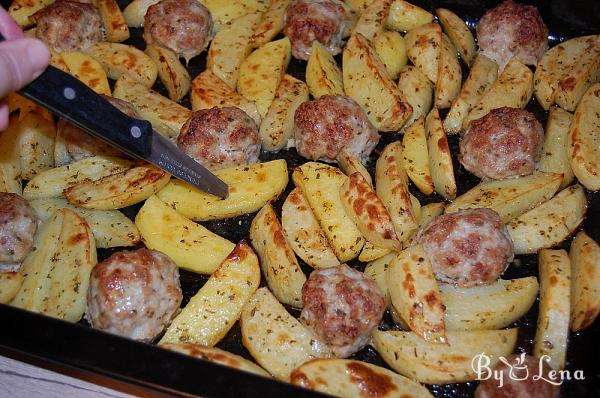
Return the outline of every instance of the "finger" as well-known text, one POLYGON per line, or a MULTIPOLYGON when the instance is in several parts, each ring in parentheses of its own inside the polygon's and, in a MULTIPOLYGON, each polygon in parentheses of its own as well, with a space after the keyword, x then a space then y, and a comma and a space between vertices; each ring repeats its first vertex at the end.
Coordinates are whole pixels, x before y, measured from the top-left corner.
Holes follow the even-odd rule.
POLYGON ((0 131, 4 131, 8 126, 9 122, 9 111, 8 106, 5 102, 0 102, 0 131))
POLYGON ((22 38, 0 43, 0 71, 2 71, 2 77, 0 80, 0 99, 10 92, 20 89, 40 74, 48 64, 50 57, 49 51, 41 41, 34 39, 22 38))
POLYGON ((7 40, 11 40, 23 37, 23 33, 20 27, 16 23, 9 15, 4 8, 0 7, 0 32, 7 40))

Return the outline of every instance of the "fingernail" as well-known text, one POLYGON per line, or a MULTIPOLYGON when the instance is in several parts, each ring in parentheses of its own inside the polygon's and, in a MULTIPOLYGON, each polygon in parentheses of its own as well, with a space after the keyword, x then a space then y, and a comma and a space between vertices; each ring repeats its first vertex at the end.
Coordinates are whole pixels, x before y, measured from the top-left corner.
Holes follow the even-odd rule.
POLYGON ((32 39, 27 46, 27 54, 34 73, 34 78, 39 76, 47 66, 49 62, 50 54, 48 49, 42 42, 38 40, 32 39))

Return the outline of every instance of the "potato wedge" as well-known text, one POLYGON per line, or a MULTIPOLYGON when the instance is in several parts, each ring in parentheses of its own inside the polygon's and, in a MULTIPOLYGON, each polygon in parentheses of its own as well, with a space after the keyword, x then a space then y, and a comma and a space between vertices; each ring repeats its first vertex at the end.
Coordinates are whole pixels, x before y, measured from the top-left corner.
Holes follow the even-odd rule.
POLYGON ((24 281, 24 277, 22 272, 0 272, 0 304, 8 304, 16 295, 20 289, 24 281))
POLYGON ((406 42, 407 56, 411 61, 431 82, 436 83, 438 79, 440 57, 441 53, 440 48, 441 48, 442 32, 440 25, 436 23, 428 23, 419 26, 408 31, 404 37, 406 42))
POLYGON ((24 198, 28 200, 44 198, 59 197, 63 195, 64 189, 88 179, 93 180, 97 180, 107 176, 122 172, 128 169, 132 166, 132 161, 123 159, 100 156, 96 156, 77 161, 67 165, 51 169, 38 174, 33 178, 29 182, 23 191, 24 198))
POLYGON ((421 116, 405 130, 402 142, 402 165, 408 176, 422 193, 429 196, 435 189, 433 182, 429 162, 429 153, 427 143, 427 135, 425 129, 425 118, 421 116))
POLYGON ((127 40, 130 36, 129 28, 116 0, 95 0, 95 4, 99 11, 101 16, 107 41, 112 42, 121 42, 127 40))
POLYGON ((210 46, 207 57, 207 68, 209 69, 232 89, 236 88, 240 67, 245 58, 249 55, 252 49, 252 41, 251 37, 256 27, 261 19, 261 13, 252 13, 238 17, 233 20, 227 25, 222 26, 213 39, 210 46))
POLYGON ((360 255, 359 253, 358 261, 366 263, 374 261, 383 257, 389 254, 392 250, 376 246, 372 243, 366 240, 360 255))
POLYGON ((580 231, 575 237, 571 244, 569 255, 571 266, 571 330, 576 331, 584 329, 591 325, 600 312, 600 246, 583 231, 580 231))
POLYGON ((463 125, 463 120, 497 79, 498 73, 498 65, 493 61, 479 52, 470 68, 469 74, 461 89, 460 94, 455 98, 447 115, 444 121, 444 128, 447 133, 459 133, 463 125))
POLYGON ((273 100, 260 126, 259 132, 261 137, 262 150, 277 151, 286 147, 289 139, 293 137, 294 119, 295 111, 302 103, 309 100, 309 90, 306 84, 290 75, 286 74, 282 78, 273 100))
POLYGON ((436 279, 430 263, 421 244, 406 249, 398 254, 391 262, 386 274, 386 280, 393 308, 398 312, 401 318, 413 332, 426 341, 441 343, 446 343, 446 330, 444 322, 444 307, 436 279))
POLYGON ((385 67, 368 41, 361 34, 353 34, 349 40, 343 52, 343 68, 342 68, 344 87, 346 94, 354 99, 365 111, 371 122, 379 131, 387 132, 400 130, 412 113, 412 109, 394 82, 389 77, 385 67))
POLYGON ((132 221, 119 211, 113 210, 106 211, 102 210, 93 210, 76 207, 70 204, 63 198, 48 198, 44 199, 36 199, 29 202, 40 219, 44 222, 50 219, 56 211, 65 208, 73 211, 85 219, 89 226, 95 239, 97 248, 109 248, 116 247, 133 246, 141 241, 140 233, 135 225, 132 221))
POLYGON ((581 100, 574 115, 568 134, 568 141, 570 164, 575 175, 584 186, 591 190, 600 190, 600 137, 598 133, 600 126, 600 82, 590 87, 581 100))
POLYGON ((176 344, 172 343, 160 344, 160 347, 186 355, 212 362, 265 377, 271 377, 269 373, 254 363, 240 356, 215 347, 205 347, 197 344, 189 343, 176 344))
POLYGON ((118 43, 99 42, 86 49, 85 53, 96 59, 101 64, 109 78, 116 80, 122 75, 126 75, 138 82, 149 88, 153 85, 156 80, 158 72, 157 67, 150 57, 140 50, 132 46, 118 43))
POLYGON ((505 223, 521 215, 552 197, 557 191, 562 181, 562 175, 551 173, 536 172, 531 175, 508 179, 484 181, 462 195, 446 207, 446 214, 463 209, 478 208, 489 208, 497 212, 505 223))
POLYGON ((429 391, 418 383, 382 367, 356 360, 342 359, 315 359, 301 365, 290 374, 290 383, 306 388, 338 397, 344 397, 351 398, 365 395, 366 391, 372 392, 376 390, 378 397, 420 398, 433 397, 429 391))
POLYGON ((71 210, 62 209, 42 226, 34 241, 33 249, 27 256, 23 264, 24 281, 19 291, 10 304, 14 306, 72 322, 78 322, 85 312, 89 278, 92 268, 97 263, 95 242, 90 229, 84 219, 71 210))
POLYGON ((307 63, 305 75, 307 85, 312 96, 316 99, 324 95, 344 95, 343 78, 342 72, 332 55, 328 52, 322 44, 315 40, 312 45, 312 51, 307 63))
POLYGON ((157 66, 157 70, 159 78, 166 88, 170 99, 176 102, 180 101, 187 93, 190 89, 191 85, 191 79, 185 67, 183 66, 174 52, 166 48, 150 44, 146 46, 145 53, 154 61, 157 66))
POLYGON ((267 8, 262 15, 262 19, 254 31, 250 39, 253 48, 257 48, 262 46, 269 42, 283 29, 285 12, 292 0, 270 0, 267 8))
POLYGON ((275 96, 277 89, 291 58, 291 45, 288 38, 284 38, 279 40, 267 43, 253 52, 241 63, 237 85, 237 91, 247 99, 255 102, 261 117, 265 116, 275 96))
POLYGON ((353 155, 348 154, 345 150, 342 150, 337 158, 338 164, 341 170, 348 176, 358 171, 365 179, 372 188, 373 184, 372 178, 369 172, 362 163, 360 159, 353 155))
POLYGON ((216 345, 227 333, 240 316, 244 307, 257 290, 260 282, 260 272, 258 259, 248 244, 243 241, 236 245, 234 249, 189 302, 173 320, 159 343, 193 343, 209 347, 216 345))
POLYGON ((267 203, 258 213, 252 221, 249 234, 252 245, 259 257, 262 271, 270 289, 280 302, 296 307, 302 308, 302 287, 306 281, 306 277, 300 267, 292 249, 286 240, 280 223, 271 204, 267 203))
POLYGON ((399 31, 407 31, 428 23, 432 22, 433 18, 433 15, 421 8, 403 0, 395 0, 391 5, 388 17, 386 23, 386 28, 399 31))
POLYGON ((35 22, 33 15, 38 11, 53 3, 56 0, 14 0, 8 8, 8 12, 10 16, 14 19, 21 28, 25 28, 30 26, 34 24, 35 22))
POLYGON ((452 161, 446 133, 445 132, 437 108, 433 108, 425 120, 425 126, 429 159, 429 165, 433 182, 436 192, 445 198, 451 200, 455 198, 457 190, 452 161))
POLYGON ((20 131, 18 127, 18 116, 12 115, 9 119, 8 127, 4 131, 0 132, 0 191, 13 193, 22 194, 21 165, 20 153, 21 147, 19 140, 20 131))
POLYGON ((390 7, 394 0, 372 0, 361 13, 352 31, 352 34, 360 34, 369 41, 372 42, 378 35, 384 31, 386 21, 390 11, 390 7))
POLYGON ((23 179, 32 179, 36 175, 54 167, 54 145, 56 133, 56 126, 52 117, 46 118, 43 113, 33 112, 27 112, 19 117, 17 126, 20 146, 19 154, 20 158, 20 174, 23 179))
POLYGON ((587 209, 587 202, 585 193, 581 185, 573 185, 558 193, 555 197, 512 220, 507 225, 508 231, 512 239, 515 254, 532 254, 543 248, 549 248, 560 243, 575 231, 583 220, 587 209))
POLYGON ((571 266, 569 256, 565 250, 553 250, 543 249, 539 253, 540 298, 539 311, 533 353, 536 357, 541 358, 554 370, 564 369, 565 365, 570 316, 571 290, 571 266))
POLYGON ((111 95, 111 92, 107 77, 102 65, 94 58, 84 53, 76 51, 70 52, 62 52, 60 55, 62 61, 68 69, 68 72, 94 90, 95 92, 100 94, 111 95))
POLYGON ((277 379, 288 381, 290 373, 298 366, 312 359, 331 356, 330 350, 307 328, 291 315, 287 311, 266 287, 257 290, 244 308, 240 320, 242 339, 243 344, 257 362, 277 379))
MULTIPOLYGON (((418 219, 418 224, 417 231, 422 229, 428 224, 436 217, 444 212, 445 204, 443 203, 431 203, 421 207, 418 219)), ((416 244, 416 240, 417 234, 415 233, 409 238, 405 244, 405 247, 409 247, 416 244)))
POLYGON ((144 25, 144 18, 148 8, 152 5, 157 3, 161 0, 133 0, 124 8, 123 13, 126 22, 129 27, 134 27, 139 28, 144 25))
POLYGON ((511 354, 516 346, 517 334, 517 328, 500 330, 447 331, 448 344, 439 344, 425 341, 413 332, 391 331, 374 331, 373 336, 373 344, 386 363, 397 372, 419 382, 430 384, 444 384, 474 381, 478 375, 472 366, 472 361, 484 352, 490 360, 489 366, 492 367, 499 361, 499 357, 505 357, 511 354))
POLYGON ((194 111, 202 109, 209 109, 215 107, 223 107, 232 106, 240 108, 248 114, 255 122, 258 127, 261 123, 261 117, 255 103, 247 99, 232 89, 224 82, 209 70, 205 70, 198 75, 192 82, 190 96, 192 108, 194 111))
POLYGON ((392 262, 397 257, 397 253, 389 253, 379 258, 371 261, 365 266, 364 273, 366 275, 373 279, 377 284, 382 293, 385 295, 386 306, 390 307, 391 301, 390 292, 388 288, 387 277, 387 272, 392 262))
POLYGON ((258 210, 268 202, 277 199, 284 190, 288 182, 287 165, 284 159, 279 159, 273 161, 219 170, 215 174, 229 186, 229 197, 223 200, 215 196, 202 192, 186 183, 179 180, 173 180, 156 195, 163 201, 185 216, 195 221, 202 221, 222 219, 250 213, 258 210))
POLYGON ((67 200, 76 206, 89 209, 106 210, 120 209, 140 202, 148 198, 164 187, 169 181, 171 176, 163 170, 151 165, 145 165, 132 168, 119 173, 104 177, 96 181, 86 180, 75 184, 65 189, 64 194, 67 200))
POLYGON ((434 102, 436 107, 440 109, 450 108, 452 102, 460 92, 462 77, 462 73, 457 56, 457 52, 447 36, 442 33, 438 67, 437 80, 435 86, 434 102))
POLYGON ((322 163, 308 162, 299 167, 298 178, 294 178, 294 182, 301 188, 314 214, 322 228, 335 254, 342 263, 357 257, 364 243, 364 239, 361 233, 345 210, 340 195, 340 188, 348 178, 339 169, 322 163))
POLYGON ((64 166, 72 162, 73 160, 71 156, 66 147, 66 142, 64 136, 64 132, 57 129, 55 139, 53 157, 54 155, 54 167, 64 166))
POLYGON ((463 20, 450 10, 443 8, 439 8, 435 10, 443 29, 448 36, 453 45, 457 48, 461 58, 468 65, 470 65, 477 52, 477 47, 471 31, 463 20))
POLYGON ((411 106, 413 111, 405 126, 409 126, 420 117, 426 117, 433 105, 433 98, 434 86, 428 78, 414 66, 410 65, 406 65, 400 72, 398 80, 398 87, 411 106))
POLYGON ((329 243, 325 234, 321 228, 300 188, 296 187, 288 196, 284 202, 281 211, 281 221, 284 234, 289 244, 297 255, 305 262, 312 267, 317 269, 333 267, 339 265, 340 263, 329 243))
POLYGON ((600 80, 600 36, 593 35, 574 38, 563 42, 547 51, 538 62, 534 77, 534 93, 538 101, 543 108, 548 110, 551 105, 555 103, 565 110, 574 111, 582 97, 589 87, 600 80))
POLYGON ((537 165, 538 170, 544 172, 563 174, 563 181, 560 188, 565 188, 571 184, 574 178, 574 174, 570 163, 569 154, 568 135, 571 123, 573 119, 573 115, 557 107, 552 107, 549 113, 545 131, 545 135, 541 158, 537 165))
POLYGON ((211 14, 214 24, 213 30, 217 32, 224 26, 230 23, 237 18, 252 13, 263 13, 268 7, 270 2, 262 0, 246 0, 242 1, 220 0, 198 0, 208 8, 211 14))
POLYGON ((389 77, 393 80, 397 80, 400 72, 405 65, 407 64, 408 58, 406 54, 406 45, 403 37, 397 31, 382 31, 373 39, 373 46, 377 54, 386 68, 389 77))
POLYGON ((204 227, 182 216, 154 195, 148 198, 136 216, 135 224, 139 229, 143 242, 148 248, 159 251, 167 255, 180 267, 189 271, 207 275, 211 275, 227 257, 235 247, 233 243, 213 233, 204 227))
POLYGON ((470 121, 483 117, 493 109, 504 107, 523 108, 528 104, 532 96, 533 88, 533 74, 530 69, 516 58, 512 58, 497 79, 474 106, 463 120, 463 131, 467 127, 470 121))

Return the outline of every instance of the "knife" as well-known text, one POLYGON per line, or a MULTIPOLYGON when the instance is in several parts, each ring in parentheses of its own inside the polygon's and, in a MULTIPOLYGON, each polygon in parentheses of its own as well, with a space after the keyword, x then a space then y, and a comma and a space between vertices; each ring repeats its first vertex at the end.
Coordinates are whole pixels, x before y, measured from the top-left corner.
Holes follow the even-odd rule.
MULTIPOLYGON (((100 139, 132 156, 146 161, 187 182, 201 190, 224 199, 228 196, 228 186, 203 166, 188 156, 167 139, 152 129, 151 123, 145 120, 134 119, 123 113, 82 82, 70 75, 50 65, 40 76, 19 91, 20 94, 100 139)), ((5 40, 0 32, 0 41, 5 40)))

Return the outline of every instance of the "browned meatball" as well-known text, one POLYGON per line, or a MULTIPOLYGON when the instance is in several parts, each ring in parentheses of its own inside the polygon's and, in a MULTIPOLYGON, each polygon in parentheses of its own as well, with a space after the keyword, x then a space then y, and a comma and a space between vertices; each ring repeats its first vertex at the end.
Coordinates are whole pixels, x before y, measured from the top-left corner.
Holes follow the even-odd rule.
POLYGON ((536 7, 517 3, 510 0, 506 0, 496 7, 487 11, 480 20, 477 26, 477 36, 479 45, 483 54, 494 60, 502 71, 513 56, 526 64, 535 65, 548 48, 548 29, 541 18, 536 7))
POLYGON ((92 327, 141 341, 150 341, 162 332, 177 312, 182 300, 182 294, 179 283, 179 275, 177 266, 167 255, 143 248, 135 251, 122 251, 114 254, 94 267, 91 274, 88 294, 86 316, 92 327))
POLYGON ((100 14, 97 8, 91 4, 86 4, 74 1, 64 0, 58 0, 35 14, 34 17, 37 23, 36 32, 36 37, 45 42, 49 47, 58 52, 67 51, 76 51, 83 50, 100 41, 104 40, 104 34, 102 22, 100 14))
POLYGON ((535 165, 540 159, 544 136, 544 129, 532 113, 521 109, 504 107, 492 110, 486 115, 469 123, 468 127, 460 142, 460 159, 465 168, 480 178, 491 179, 501 179, 514 176, 527 175, 535 172, 535 165))
POLYGON ((504 224, 498 214, 490 209, 478 208, 459 211, 455 213, 440 215, 419 232, 417 239, 423 246, 438 280, 452 283, 465 287, 481 284, 489 284, 495 282, 514 258, 512 241, 504 224))
POLYGON ((211 37, 213 22, 209 10, 197 0, 163 0, 149 7, 144 19, 144 38, 147 44, 157 44, 168 48, 188 61, 199 54, 207 47, 211 37))
POLYGON ((366 345, 372 332, 378 325, 382 318, 385 308, 385 298, 375 282, 370 278, 344 264, 335 267, 313 271, 301 290, 304 307, 301 313, 300 321, 313 330, 320 339, 331 347, 333 353, 338 357, 344 358, 359 350, 366 345))
POLYGON ((296 58, 304 60, 308 60, 312 51, 312 43, 316 41, 320 42, 333 55, 339 54, 342 49, 342 38, 346 23, 344 8, 341 2, 337 0, 293 0, 287 8, 284 19, 284 34, 290 39, 292 47, 292 54, 296 58))
POLYGON ((511 368, 505 363, 501 361, 491 369, 498 375, 496 379, 492 377, 482 381, 475 392, 475 398, 558 398, 560 390, 560 386, 555 385, 545 380, 551 380, 558 383, 561 380, 552 380, 549 376, 550 367, 538 358, 523 354, 519 355, 515 354, 506 358, 506 362, 510 364, 511 368), (501 385, 498 379, 503 380, 501 385))
POLYGON ((257 163, 260 152, 260 137, 255 122, 241 109, 234 107, 227 107, 201 110, 194 112, 182 127, 177 142, 178 147, 195 160, 212 170, 216 170, 246 164, 257 163))
POLYGON ((15 272, 19 270, 22 262, 32 247, 34 235, 38 225, 38 217, 33 209, 26 200, 17 194, 0 192, 0 272, 15 272))
POLYGON ((294 140, 298 153, 302 156, 314 160, 319 160, 334 162, 342 150, 359 158, 367 158, 379 141, 379 135, 377 129, 372 125, 363 109, 350 97, 325 95, 315 100, 302 103, 295 112, 294 140))

